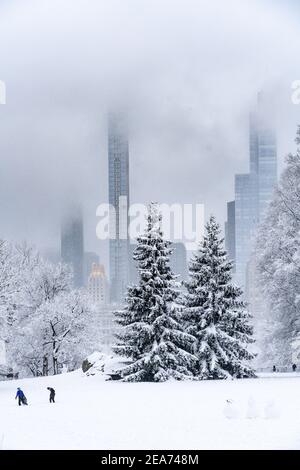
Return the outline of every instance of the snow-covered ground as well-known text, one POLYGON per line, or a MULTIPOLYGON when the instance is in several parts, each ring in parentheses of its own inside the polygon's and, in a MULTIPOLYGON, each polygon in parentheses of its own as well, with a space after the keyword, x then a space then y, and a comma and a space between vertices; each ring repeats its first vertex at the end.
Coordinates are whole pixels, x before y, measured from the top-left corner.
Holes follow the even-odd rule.
POLYGON ((106 382, 101 376, 86 377, 81 371, 53 377, 0 382, 0 446, 4 449, 300 449, 300 375, 272 374, 256 379, 229 381, 173 382, 159 384, 106 382), (28 399, 29 407, 19 407, 14 399, 17 385, 22 387, 28 399), (57 403, 49 404, 47 386, 55 387, 57 394, 57 403))

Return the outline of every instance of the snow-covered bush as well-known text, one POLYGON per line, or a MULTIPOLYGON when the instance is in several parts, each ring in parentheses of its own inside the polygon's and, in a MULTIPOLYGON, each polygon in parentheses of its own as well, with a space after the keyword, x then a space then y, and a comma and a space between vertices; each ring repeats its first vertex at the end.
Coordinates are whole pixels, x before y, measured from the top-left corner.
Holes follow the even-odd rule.
POLYGON ((117 373, 115 372, 125 367, 124 359, 112 354, 108 354, 97 351, 95 351, 84 360, 82 364, 82 369, 86 376, 103 375, 107 381, 113 375, 117 373))

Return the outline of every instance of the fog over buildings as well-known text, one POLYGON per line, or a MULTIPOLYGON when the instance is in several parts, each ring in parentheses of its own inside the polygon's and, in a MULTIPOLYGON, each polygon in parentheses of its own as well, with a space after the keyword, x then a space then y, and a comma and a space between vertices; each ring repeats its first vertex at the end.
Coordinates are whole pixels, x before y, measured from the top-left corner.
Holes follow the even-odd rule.
POLYGON ((296 2, 243 1, 157 0, 63 1, 53 0, 29 1, 11 0, 0 3, 0 79, 6 82, 7 104, 0 106, 0 194, 1 238, 25 240, 44 249, 60 250, 60 219, 71 201, 79 201, 83 209, 85 250, 99 254, 101 263, 108 265, 108 245, 96 239, 96 209, 99 203, 108 202, 107 115, 111 107, 125 109, 127 114, 130 154, 130 196, 131 202, 200 203, 205 203, 206 216, 214 212, 222 225, 226 218, 226 202, 234 199, 234 174, 248 173, 248 116, 256 100, 257 91, 263 89, 272 104, 270 111, 276 127, 278 163, 280 171, 286 153, 294 150, 294 140, 300 107, 291 103, 291 83, 299 77, 298 55, 300 43, 298 29, 300 12, 296 2))

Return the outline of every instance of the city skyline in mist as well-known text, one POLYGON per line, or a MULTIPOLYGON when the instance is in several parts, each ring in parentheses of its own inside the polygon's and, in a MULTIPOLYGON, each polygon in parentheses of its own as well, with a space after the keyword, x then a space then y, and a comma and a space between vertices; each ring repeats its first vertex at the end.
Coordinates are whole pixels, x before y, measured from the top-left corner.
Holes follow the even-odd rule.
POLYGON ((88 6, 82 1, 64 2, 64 7, 55 1, 3 2, 0 7, 0 79, 6 82, 7 104, 0 106, 0 191, 1 237, 35 244, 39 248, 59 249, 60 223, 62 213, 71 200, 83 203, 86 251, 96 251, 107 265, 107 246, 96 239, 96 209, 99 204, 108 201, 107 112, 112 107, 126 108, 129 122, 129 145, 131 202, 147 203, 153 199, 163 203, 204 203, 207 217, 213 212, 222 226, 226 217, 226 202, 234 198, 234 174, 248 171, 249 139, 249 113, 255 104, 257 92, 264 89, 273 105, 269 116, 277 130, 279 172, 282 168, 285 154, 295 149, 294 142, 300 107, 291 103, 291 83, 300 78, 296 59, 300 43, 295 16, 299 14, 292 3, 277 2, 278 10, 268 2, 246 2, 228 1, 224 6, 215 1, 188 1, 142 2, 132 1, 90 2, 88 6))

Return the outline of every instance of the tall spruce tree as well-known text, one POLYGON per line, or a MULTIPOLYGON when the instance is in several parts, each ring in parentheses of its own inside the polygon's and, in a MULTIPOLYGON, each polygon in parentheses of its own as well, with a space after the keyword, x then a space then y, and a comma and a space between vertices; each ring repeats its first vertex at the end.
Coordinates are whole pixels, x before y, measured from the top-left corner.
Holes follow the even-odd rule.
POLYGON ((232 284, 232 263, 228 261, 226 252, 223 248, 223 239, 219 239, 220 229, 212 215, 205 228, 205 235, 189 265, 189 280, 184 283, 187 290, 184 296, 184 307, 183 316, 186 326, 186 331, 197 339, 195 353, 198 359, 194 374, 201 379, 221 379, 231 377, 250 377, 255 375, 253 371, 247 362, 254 357, 247 349, 247 345, 253 342, 252 335, 252 328, 249 323, 250 316, 246 309, 245 303, 241 300, 242 290, 232 284))
POLYGON ((134 258, 137 262, 139 275, 139 284, 129 287, 124 310, 116 312, 117 321, 121 326, 121 330, 117 337, 116 352, 131 359, 132 363, 122 370, 121 374, 124 381, 150 381, 154 382, 165 381, 172 377, 178 380, 189 378, 193 375, 191 371, 195 366, 196 358, 191 352, 193 343, 195 339, 184 331, 180 321, 179 311, 177 305, 178 291, 175 278, 169 266, 170 242, 163 239, 163 234, 161 230, 161 216, 158 211, 157 205, 151 204, 149 208, 145 233, 138 238, 134 258))

